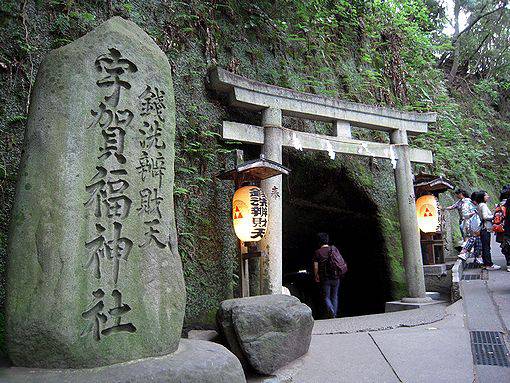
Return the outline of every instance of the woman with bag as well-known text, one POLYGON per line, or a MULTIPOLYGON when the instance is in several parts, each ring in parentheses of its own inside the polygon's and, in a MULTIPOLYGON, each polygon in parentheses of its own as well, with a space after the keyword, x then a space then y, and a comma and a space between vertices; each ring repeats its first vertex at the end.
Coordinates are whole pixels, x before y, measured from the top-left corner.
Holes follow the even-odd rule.
POLYGON ((490 197, 489 197, 488 193, 482 190, 476 193, 475 197, 475 201, 477 204, 477 212, 481 220, 481 227, 480 236, 482 251, 482 257, 484 265, 487 270, 497 270, 502 268, 498 265, 493 264, 491 256, 491 241, 492 225, 493 215, 489 208, 488 209, 487 203, 490 197))

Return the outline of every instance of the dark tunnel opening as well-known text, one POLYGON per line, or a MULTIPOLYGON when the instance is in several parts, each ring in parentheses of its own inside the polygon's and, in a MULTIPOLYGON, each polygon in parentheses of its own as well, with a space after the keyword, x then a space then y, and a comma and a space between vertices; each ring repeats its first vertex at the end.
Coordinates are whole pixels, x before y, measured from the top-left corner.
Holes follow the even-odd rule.
POLYGON ((296 296, 311 307, 315 318, 319 319, 324 317, 320 301, 319 286, 313 281, 312 256, 317 247, 316 233, 327 232, 330 236, 331 243, 339 249, 349 266, 349 272, 341 281, 339 297, 339 316, 356 316, 384 312, 385 302, 391 300, 391 282, 384 241, 378 217, 378 207, 354 181, 343 167, 335 168, 326 165, 330 160, 314 153, 313 162, 307 154, 287 150, 284 154, 284 164, 293 170, 288 177, 284 177, 283 192, 283 284, 296 296))

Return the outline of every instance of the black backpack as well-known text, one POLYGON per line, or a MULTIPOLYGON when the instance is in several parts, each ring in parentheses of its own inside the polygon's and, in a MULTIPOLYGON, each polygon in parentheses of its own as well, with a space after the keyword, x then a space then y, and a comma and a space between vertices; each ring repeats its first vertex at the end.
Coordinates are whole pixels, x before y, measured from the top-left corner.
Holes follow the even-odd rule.
POLYGON ((328 257, 325 262, 325 268, 324 272, 326 277, 332 279, 337 279, 346 274, 348 270, 347 264, 339 252, 334 246, 330 246, 329 252, 328 253, 328 257))

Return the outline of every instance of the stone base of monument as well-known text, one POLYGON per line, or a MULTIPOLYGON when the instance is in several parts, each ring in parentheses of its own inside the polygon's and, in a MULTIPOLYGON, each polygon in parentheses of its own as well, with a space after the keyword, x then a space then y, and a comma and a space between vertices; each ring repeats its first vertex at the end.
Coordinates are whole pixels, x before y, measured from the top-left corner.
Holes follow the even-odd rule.
POLYGON ((245 383, 246 381, 242 367, 238 359, 224 347, 216 343, 198 340, 181 339, 178 350, 172 354, 164 356, 148 358, 91 369, 38 369, 15 367, 0 369, 0 381, 14 383, 127 383, 165 383, 169 382, 176 383, 245 383))
POLYGON ((403 300, 386 302, 385 308, 385 312, 392 312, 399 311, 416 309, 432 305, 448 303, 445 301, 440 299, 440 294, 436 292, 426 292, 427 296, 424 298, 403 298, 403 300))
POLYGON ((226 300, 222 302, 218 314, 218 326, 233 353, 239 358, 245 368, 251 368, 255 371, 262 374, 270 374, 283 366, 307 353, 310 344, 313 325, 313 319, 311 309, 300 302, 298 298, 286 295, 264 295, 252 297, 226 300))

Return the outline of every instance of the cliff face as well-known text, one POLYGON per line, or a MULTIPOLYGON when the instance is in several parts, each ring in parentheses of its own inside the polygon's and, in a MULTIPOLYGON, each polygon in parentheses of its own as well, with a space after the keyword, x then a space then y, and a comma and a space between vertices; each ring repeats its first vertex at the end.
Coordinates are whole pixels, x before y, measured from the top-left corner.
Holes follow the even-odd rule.
MULTIPOLYGON (((439 112, 438 122, 429 133, 414 140, 414 144, 435 151, 435 165, 415 169, 447 175, 461 186, 487 189, 494 197, 502 182, 510 182, 510 124, 504 115, 508 109, 495 84, 488 81, 468 83, 456 89, 449 89, 445 84, 443 73, 436 68, 431 37, 434 27, 423 4, 397 12, 388 4, 375 2, 335 2, 333 6, 321 1, 304 2, 286 1, 277 4, 272 2, 200 1, 50 1, 40 0, 19 2, 7 0, 0 5, 0 199, 0 276, 5 274, 7 232, 23 142, 29 93, 42 58, 49 50, 69 43, 115 14, 130 19, 147 31, 166 54, 172 66, 177 109, 176 172, 175 200, 179 244, 186 282, 188 301, 185 321, 187 325, 212 324, 219 301, 230 297, 238 284, 235 236, 231 227, 229 207, 234 185, 216 179, 215 174, 232 165, 231 149, 243 148, 248 159, 258 155, 257 148, 226 143, 219 139, 219 128, 223 119, 258 124, 259 116, 229 108, 205 88, 207 70, 215 64, 258 81, 359 102, 391 106, 409 110, 439 112)), ((350 190, 360 190, 373 208, 382 266, 387 272, 385 290, 382 299, 401 296, 405 290, 392 169, 390 164, 383 161, 343 156, 333 161, 323 154, 302 154, 301 168, 335 169, 354 185, 350 190)), ((288 118, 283 124, 300 130, 327 133, 331 127, 320 123, 299 123, 288 118)), ((387 142, 387 135, 355 129, 355 137, 387 142)), ((295 154, 291 149, 285 156, 288 167, 295 154)), ((0 286, 0 301, 5 289, 3 282, 0 286)), ((349 199, 348 191, 337 197, 349 199)))

